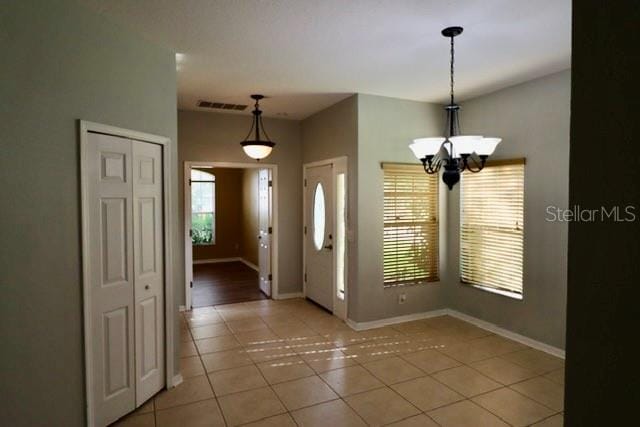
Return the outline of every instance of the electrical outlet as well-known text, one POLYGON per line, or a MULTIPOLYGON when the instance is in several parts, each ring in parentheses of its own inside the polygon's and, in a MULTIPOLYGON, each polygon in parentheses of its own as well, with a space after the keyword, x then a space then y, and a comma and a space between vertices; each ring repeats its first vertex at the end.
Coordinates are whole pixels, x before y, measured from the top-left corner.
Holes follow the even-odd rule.
POLYGON ((407 298, 406 294, 403 293, 398 295, 398 303, 400 304, 404 304, 406 302, 407 298))

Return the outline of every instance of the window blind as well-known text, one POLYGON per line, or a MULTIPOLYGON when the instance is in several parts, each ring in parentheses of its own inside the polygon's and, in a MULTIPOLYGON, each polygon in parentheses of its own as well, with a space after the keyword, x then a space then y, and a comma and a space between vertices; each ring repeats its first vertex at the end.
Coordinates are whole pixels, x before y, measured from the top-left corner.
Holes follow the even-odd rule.
POLYGON ((460 274, 461 282, 490 288, 504 292, 522 295, 523 287, 523 248, 524 226, 523 220, 524 202, 524 159, 491 162, 478 174, 463 172, 461 180, 460 274))
POLYGON ((439 258, 438 247, 439 232, 438 219, 438 175, 427 175, 421 165, 411 165, 383 163, 384 183, 384 256, 383 260, 384 278, 384 285, 389 286, 434 281, 439 280, 438 273, 439 258))

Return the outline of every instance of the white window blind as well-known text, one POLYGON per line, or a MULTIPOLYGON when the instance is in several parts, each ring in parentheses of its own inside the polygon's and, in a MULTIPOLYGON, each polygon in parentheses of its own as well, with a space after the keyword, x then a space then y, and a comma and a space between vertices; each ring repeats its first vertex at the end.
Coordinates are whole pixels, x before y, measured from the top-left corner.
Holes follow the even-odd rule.
POLYGON ((390 286, 435 281, 439 280, 439 254, 438 244, 439 236, 438 203, 438 175, 427 175, 421 165, 411 165, 383 163, 384 181, 384 286, 390 286))
POLYGON ((479 173, 463 172, 461 182, 460 274, 462 282, 482 287, 515 297, 521 298, 523 290, 523 248, 524 226, 523 222, 524 200, 524 159, 491 162, 479 173))

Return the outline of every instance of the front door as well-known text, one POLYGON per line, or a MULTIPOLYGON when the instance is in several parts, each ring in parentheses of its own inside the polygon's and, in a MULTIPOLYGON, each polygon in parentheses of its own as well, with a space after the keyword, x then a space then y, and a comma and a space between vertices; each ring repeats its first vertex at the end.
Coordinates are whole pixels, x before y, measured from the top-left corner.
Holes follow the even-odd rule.
POLYGON ((333 164, 306 168, 305 204, 306 208, 305 216, 306 286, 306 297, 333 312, 333 198, 333 164))
POLYGON ((270 170, 262 168, 259 172, 259 270, 259 286, 261 291, 267 296, 271 296, 271 238, 272 234, 271 217, 271 212, 272 188, 271 184, 270 170))

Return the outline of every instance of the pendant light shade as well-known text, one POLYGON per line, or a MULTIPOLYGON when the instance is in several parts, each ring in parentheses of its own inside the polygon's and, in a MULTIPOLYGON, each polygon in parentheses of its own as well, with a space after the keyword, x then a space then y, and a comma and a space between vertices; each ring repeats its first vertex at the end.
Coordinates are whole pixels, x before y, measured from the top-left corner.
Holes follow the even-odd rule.
POLYGON ((413 143, 409 146, 410 148, 418 159, 421 159, 427 156, 434 156, 440 149, 442 145, 446 138, 442 137, 433 137, 429 138, 425 138, 415 139, 413 143))
POLYGON ((255 94, 250 97, 255 100, 252 125, 244 141, 240 143, 246 155, 258 161, 270 155, 275 144, 269 137, 264 128, 262 121, 262 112, 259 108, 259 101, 265 97, 263 95, 255 94), (260 136, 264 133, 264 139, 260 136), (248 138, 253 135, 253 139, 248 138))
POLYGON ((241 145, 246 155, 254 159, 259 160, 265 158, 270 155, 271 152, 275 143, 268 141, 257 141, 250 140, 246 141, 242 141, 241 145))

